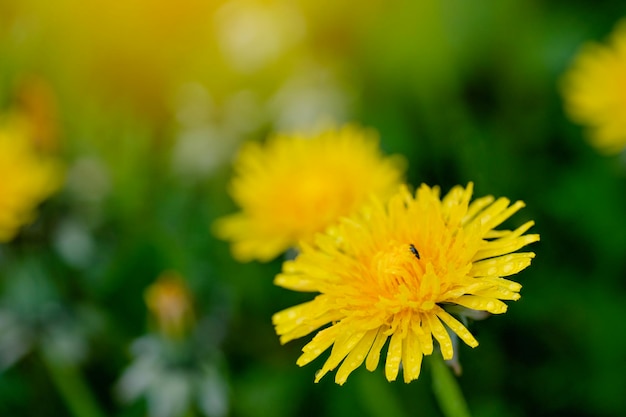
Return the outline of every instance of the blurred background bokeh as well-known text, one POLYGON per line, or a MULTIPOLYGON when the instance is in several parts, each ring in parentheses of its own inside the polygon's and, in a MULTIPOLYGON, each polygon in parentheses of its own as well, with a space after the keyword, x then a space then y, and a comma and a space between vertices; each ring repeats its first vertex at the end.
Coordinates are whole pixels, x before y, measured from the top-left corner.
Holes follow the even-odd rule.
MULTIPOLYGON (((0 245, 0 416, 204 416, 271 417, 356 415, 378 417, 441 416, 432 393, 428 366, 413 384, 387 383, 381 372, 358 369, 342 388, 328 378, 315 385, 312 376, 324 359, 301 369, 294 363, 307 339, 280 346, 271 324, 272 313, 309 298, 272 285, 282 261, 238 263, 231 258, 228 245, 210 234, 214 219, 236 210, 226 191, 234 155, 242 142, 263 139, 272 132, 309 131, 350 121, 378 130, 386 154, 402 154, 408 159, 408 183, 450 186, 474 181, 477 196, 489 194, 524 200, 528 206, 516 216, 515 226, 533 218, 541 238, 533 265, 515 278, 524 286, 521 300, 511 304, 508 313, 476 324, 472 329, 481 344, 475 349, 460 347, 463 373, 459 381, 474 417, 519 416, 618 417, 626 412, 626 156, 599 153, 587 140, 585 129, 569 120, 563 109, 560 81, 580 47, 589 40, 604 41, 626 12, 620 2, 489 0, 477 3, 450 0, 343 2, 304 0, 152 1, 0 0, 0 123, 3 134, 20 131, 63 170, 63 182, 15 237, 0 245)), ((0 165, 0 193, 13 172, 0 165)))

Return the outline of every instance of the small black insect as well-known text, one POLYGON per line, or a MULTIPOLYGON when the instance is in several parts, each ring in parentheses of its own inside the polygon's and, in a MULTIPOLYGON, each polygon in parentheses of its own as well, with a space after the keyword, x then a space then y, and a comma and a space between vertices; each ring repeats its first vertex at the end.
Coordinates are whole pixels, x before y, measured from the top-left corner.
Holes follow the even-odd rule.
POLYGON ((411 245, 410 243, 409 248, 411 252, 418 260, 421 259, 418 251, 412 243, 411 245))

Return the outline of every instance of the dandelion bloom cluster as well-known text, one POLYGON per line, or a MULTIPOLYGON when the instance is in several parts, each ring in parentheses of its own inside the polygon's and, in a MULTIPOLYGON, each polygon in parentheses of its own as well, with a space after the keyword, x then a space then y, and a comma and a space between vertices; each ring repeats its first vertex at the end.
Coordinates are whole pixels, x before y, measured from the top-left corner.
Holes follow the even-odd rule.
POLYGON ((18 124, 6 123, 0 126, 0 190, 0 242, 6 242, 12 239, 18 231, 20 227, 33 221, 37 206, 59 188, 62 178, 62 171, 57 161, 52 158, 41 153, 35 148, 35 144, 28 134, 28 129, 18 124))
POLYGON ((472 183, 465 188, 456 186, 441 200, 439 189, 422 185, 413 196, 404 186, 388 200, 374 199, 354 215, 343 219, 325 233, 317 235, 314 243, 304 246, 296 259, 284 263, 283 270, 275 279, 277 285, 296 291, 320 293, 313 300, 276 313, 272 319, 282 344, 304 336, 324 326, 304 348, 297 364, 303 367, 332 346, 331 354, 316 375, 316 383, 328 372, 339 366, 334 381, 342 385, 350 373, 364 363, 370 372, 377 368, 383 347, 389 338, 385 368, 386 379, 395 380, 402 365, 405 383, 418 378, 423 356, 433 354, 435 339, 445 360, 454 355, 450 331, 474 348, 478 343, 464 325, 446 310, 451 307, 460 307, 497 314, 504 313, 508 306, 501 300, 518 300, 521 285, 504 277, 515 274, 527 267, 534 256, 533 252, 513 253, 524 246, 539 240, 539 234, 525 234, 534 223, 530 220, 514 230, 495 230, 499 225, 525 205, 520 201, 511 204, 507 198, 482 197, 471 202, 472 183))
POLYGON ((618 153, 626 146, 626 21, 622 21, 615 29, 608 44, 589 43, 585 45, 575 59, 571 67, 565 75, 563 82, 563 93, 566 110, 573 120, 589 128, 589 134, 592 144, 600 150, 609 153, 618 153))
POLYGON ((271 138, 264 144, 249 142, 242 148, 234 165, 235 173, 231 183, 230 192, 241 211, 221 219, 216 224, 215 233, 222 238, 231 241, 233 256, 240 261, 258 260, 267 261, 302 242, 311 241, 315 233, 320 232, 339 218, 355 211, 372 194, 380 197, 389 196, 401 182, 404 168, 404 160, 396 156, 384 157, 378 147, 378 138, 373 132, 353 126, 346 126, 339 129, 328 130, 310 137, 299 135, 279 135, 271 138))

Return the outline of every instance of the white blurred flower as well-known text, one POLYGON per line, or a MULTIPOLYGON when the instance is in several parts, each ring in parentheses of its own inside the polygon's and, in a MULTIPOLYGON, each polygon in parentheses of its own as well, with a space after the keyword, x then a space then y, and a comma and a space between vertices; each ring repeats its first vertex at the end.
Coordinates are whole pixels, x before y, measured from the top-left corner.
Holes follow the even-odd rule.
POLYGON ((98 203, 102 201, 109 193, 111 189, 111 181, 110 176, 105 166, 99 159, 91 157, 81 157, 74 162, 67 173, 66 188, 76 199, 87 202, 98 203))
POLYGON ((75 364, 84 360, 88 352, 88 336, 99 324, 95 315, 86 306, 81 306, 70 312, 60 300, 56 289, 49 280, 42 265, 29 261, 5 272, 10 276, 0 301, 0 371, 10 367, 33 350, 39 350, 57 362, 75 364))
POLYGON ((254 92, 250 91, 237 91, 227 97, 223 105, 218 109, 209 93, 204 86, 196 83, 190 83, 181 87, 177 99, 177 117, 180 127, 172 151, 171 162, 173 171, 182 178, 189 180, 195 180, 205 178, 217 169, 228 162, 245 136, 256 129, 265 121, 266 117, 259 101, 254 92))
POLYGON ((270 103, 270 109, 277 131, 288 131, 301 130, 314 131, 346 121, 348 116, 349 99, 346 93, 329 70, 310 66, 286 81, 273 97, 270 103))
POLYGON ((197 406, 206 417, 225 417, 228 413, 228 391, 226 382, 213 363, 208 360, 190 364, 184 353, 188 353, 182 345, 171 345, 166 340, 153 336, 146 336, 137 340, 131 347, 134 360, 123 373, 115 388, 120 399, 125 402, 132 402, 142 397, 146 399, 149 417, 179 417, 192 407, 197 406))
POLYGON ((172 168, 176 174, 186 179, 198 179, 206 177, 227 161, 232 152, 237 142, 226 132, 219 130, 207 125, 183 131, 179 134, 172 153, 172 168))
POLYGON ((70 219, 60 223, 57 228, 54 235, 54 247, 67 263, 72 266, 84 268, 90 265, 94 257, 96 250, 96 246, 93 238, 90 232, 86 226, 76 220, 70 219))
POLYGON ((305 34, 305 22, 299 11, 287 2, 258 2, 251 0, 232 0, 223 5, 215 15, 218 40, 223 53, 229 61, 233 68, 243 73, 251 73, 261 68, 277 58, 289 48, 299 42, 305 34))

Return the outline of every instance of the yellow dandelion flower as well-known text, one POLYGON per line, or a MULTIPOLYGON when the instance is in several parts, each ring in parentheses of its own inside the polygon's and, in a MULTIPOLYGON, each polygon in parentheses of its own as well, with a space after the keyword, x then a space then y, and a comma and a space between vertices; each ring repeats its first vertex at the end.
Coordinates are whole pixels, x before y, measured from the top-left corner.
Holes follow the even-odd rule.
POLYGON ((216 221, 215 231, 218 236, 231 242, 233 256, 240 261, 260 260, 267 261, 302 242, 311 241, 315 233, 322 231, 340 217, 351 213, 365 201, 368 195, 388 196, 398 187, 404 170, 404 160, 397 156, 384 157, 378 147, 378 137, 371 131, 348 125, 339 129, 329 130, 311 137, 300 135, 279 135, 271 138, 264 144, 252 142, 245 145, 240 152, 234 166, 235 173, 230 190, 233 199, 242 211, 216 221))
POLYGON ((300 366, 306 365, 332 346, 330 355, 316 375, 315 382, 339 365, 335 380, 339 384, 343 384, 351 372, 364 363, 370 372, 377 368, 382 349, 389 338, 385 368, 386 379, 394 381, 402 364, 405 383, 419 377, 423 355, 432 355, 434 347, 433 339, 437 341, 443 358, 448 360, 453 357, 453 344, 450 333, 454 333, 469 346, 475 347, 478 343, 465 326, 446 310, 451 307, 460 307, 497 314, 504 313, 508 306, 501 300, 518 300, 521 285, 505 278, 526 268, 534 256, 533 252, 513 253, 524 246, 540 239, 538 234, 523 235, 535 223, 531 220, 514 230, 494 230, 504 221, 525 205, 520 201, 511 204, 508 199, 489 196, 470 202, 473 187, 471 183, 465 188, 456 186, 441 200, 438 189, 422 185, 413 196, 404 186, 385 204, 378 198, 350 218, 345 218, 325 233, 317 235, 314 244, 304 246, 295 260, 285 262, 281 273, 275 279, 276 284, 291 290, 320 293, 313 300, 276 313, 273 322, 282 344, 304 336, 324 326, 303 349, 303 353, 297 361, 300 366))
POLYGON ((566 73, 563 80, 562 89, 566 110, 574 121, 589 128, 589 137, 592 144, 601 151, 608 153, 617 153, 626 147, 626 82, 626 19, 617 26, 607 44, 589 43, 584 46, 575 58, 571 67, 566 73))
POLYGON ((27 133, 28 129, 22 128, 19 123, 11 124, 6 123, 0 127, 0 191, 0 242, 6 242, 12 239, 18 231, 20 227, 34 221, 37 206, 59 188, 62 182, 62 169, 56 160, 37 151, 34 143, 27 133))

